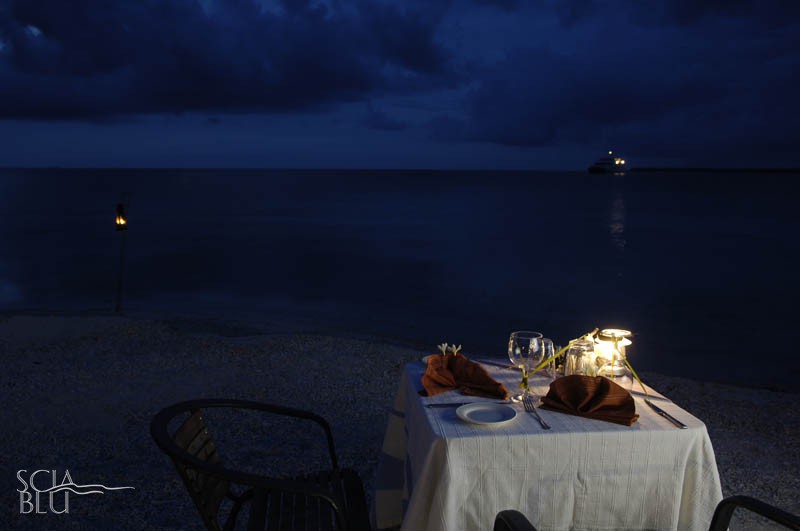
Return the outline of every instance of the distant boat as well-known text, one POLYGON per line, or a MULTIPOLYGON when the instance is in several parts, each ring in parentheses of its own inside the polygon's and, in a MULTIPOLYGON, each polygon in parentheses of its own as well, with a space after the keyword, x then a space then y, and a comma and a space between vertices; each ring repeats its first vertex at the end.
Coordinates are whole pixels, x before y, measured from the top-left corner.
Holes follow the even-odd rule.
POLYGON ((613 156, 613 151, 608 151, 608 156, 602 157, 588 168, 588 173, 624 173, 626 170, 626 162, 622 157, 613 156))

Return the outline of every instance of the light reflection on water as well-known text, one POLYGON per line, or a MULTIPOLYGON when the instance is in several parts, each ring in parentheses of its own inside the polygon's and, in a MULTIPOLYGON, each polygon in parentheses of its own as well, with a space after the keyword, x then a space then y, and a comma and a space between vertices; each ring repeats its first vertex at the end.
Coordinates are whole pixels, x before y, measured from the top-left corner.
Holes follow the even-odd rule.
POLYGON ((625 236, 625 201, 620 191, 617 191, 615 196, 611 204, 610 221, 608 227, 612 245, 620 251, 624 251, 626 243, 625 236))

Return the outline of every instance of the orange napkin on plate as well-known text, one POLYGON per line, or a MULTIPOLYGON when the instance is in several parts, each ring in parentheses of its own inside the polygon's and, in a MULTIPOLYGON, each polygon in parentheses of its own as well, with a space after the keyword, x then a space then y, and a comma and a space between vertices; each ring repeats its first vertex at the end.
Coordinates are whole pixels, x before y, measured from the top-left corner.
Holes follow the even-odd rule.
POLYGON ((505 386, 493 379, 482 366, 469 360, 461 354, 447 355, 436 354, 429 357, 426 370, 422 378, 422 383, 429 397, 430 396, 457 389, 461 389, 464 394, 469 395, 506 399, 509 395, 505 386))
POLYGON ((551 384, 547 395, 543 398, 541 407, 569 414, 630 426, 638 419, 633 398, 628 391, 606 378, 598 376, 571 375, 556 379, 551 384))

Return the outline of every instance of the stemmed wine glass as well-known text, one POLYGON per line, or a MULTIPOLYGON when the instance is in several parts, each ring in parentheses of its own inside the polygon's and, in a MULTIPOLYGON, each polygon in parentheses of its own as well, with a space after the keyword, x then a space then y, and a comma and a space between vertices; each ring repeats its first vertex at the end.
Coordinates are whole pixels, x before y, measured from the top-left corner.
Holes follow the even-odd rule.
MULTIPOLYGON (((543 349, 542 360, 553 358, 555 352, 555 348, 552 339, 544 338, 542 340, 543 349)), ((556 377, 556 363, 554 359, 548 365, 544 367, 541 373, 545 375, 549 382, 552 382, 556 377)))
POLYGON ((542 361, 543 350, 542 334, 534 331, 517 331, 511 333, 509 338, 508 351, 509 359, 512 364, 522 370, 522 380, 520 384, 521 391, 510 398, 515 402, 521 401, 524 396, 531 393, 528 383, 528 379, 529 371, 542 361))

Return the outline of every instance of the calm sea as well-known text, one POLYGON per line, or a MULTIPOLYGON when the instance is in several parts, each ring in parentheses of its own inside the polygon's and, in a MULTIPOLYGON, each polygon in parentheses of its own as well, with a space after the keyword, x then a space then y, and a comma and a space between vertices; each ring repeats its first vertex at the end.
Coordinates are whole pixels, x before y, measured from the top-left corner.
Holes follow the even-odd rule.
POLYGON ((463 344, 466 353, 503 355, 509 331, 519 329, 540 330, 560 344, 597 326, 628 328, 636 334, 629 352, 634 367, 679 375, 750 384, 800 388, 797 303, 800 298, 800 215, 793 185, 800 175, 729 173, 631 173, 625 176, 600 176, 574 172, 130 170, 5 170, 0 170, 0 309, 112 310, 115 303, 122 239, 113 224, 116 203, 125 198, 129 222, 124 255, 123 309, 132 313, 171 309, 225 319, 247 316, 250 321, 299 323, 301 327, 386 336, 433 347, 443 341, 463 344))

